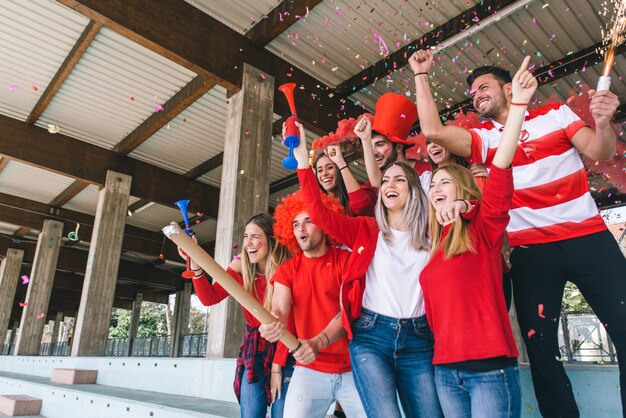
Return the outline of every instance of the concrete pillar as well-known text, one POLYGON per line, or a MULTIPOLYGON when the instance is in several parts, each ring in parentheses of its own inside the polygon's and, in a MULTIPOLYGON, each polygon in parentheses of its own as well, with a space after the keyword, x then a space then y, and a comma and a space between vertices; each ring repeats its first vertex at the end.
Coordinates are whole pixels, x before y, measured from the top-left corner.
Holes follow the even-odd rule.
POLYGON ((6 331, 8 327, 15 296, 18 281, 22 262, 24 254, 24 250, 9 248, 3 261, 0 266, 0 336, 2 336, 0 344, 4 343, 5 339, 6 331))
MULTIPOLYGON (((269 197, 269 176, 271 165, 273 102, 274 100, 274 78, 245 63, 241 90, 229 99, 223 164, 222 169, 215 255, 216 261, 224 267, 228 266, 232 258, 233 246, 241 246, 245 220, 252 215, 267 210, 269 197)), ((245 322, 239 305, 231 298, 227 299, 211 309, 210 322, 208 333, 207 357, 236 357, 245 327, 245 322)))
MULTIPOLYGON (((8 350, 10 350, 11 350, 11 345, 12 347, 15 343, 17 336, 19 324, 19 321, 14 321, 11 329, 11 333, 8 342, 8 350)), ((10 353, 12 352, 8 351, 8 354, 12 354, 10 353)))
POLYGON ((15 353, 17 355, 38 355, 40 347, 55 274, 63 229, 63 223, 51 220, 45 220, 38 240, 25 301, 27 305, 23 308, 20 325, 20 332, 17 339, 15 353))
POLYGON ((51 338, 51 343, 54 344, 58 342, 59 342, 59 336, 60 326, 63 321, 63 319, 64 315, 62 311, 57 311, 53 327, 51 338))
POLYGON ((190 281, 186 281, 182 290, 176 292, 174 315, 174 325, 171 337, 170 350, 170 357, 176 357, 180 356, 182 348, 183 336, 187 334, 189 319, 192 284, 190 281))
POLYGON ((131 320, 128 339, 126 346, 125 352, 125 356, 130 356, 132 352, 132 347, 134 340, 137 336, 139 321, 141 312, 141 308, 143 297, 142 293, 137 293, 132 305, 131 314, 131 320))
POLYGON ((118 272, 132 177, 127 175, 108 170, 104 188, 100 191, 85 275, 79 310, 77 315, 71 354, 73 356, 103 356, 105 352, 118 272))

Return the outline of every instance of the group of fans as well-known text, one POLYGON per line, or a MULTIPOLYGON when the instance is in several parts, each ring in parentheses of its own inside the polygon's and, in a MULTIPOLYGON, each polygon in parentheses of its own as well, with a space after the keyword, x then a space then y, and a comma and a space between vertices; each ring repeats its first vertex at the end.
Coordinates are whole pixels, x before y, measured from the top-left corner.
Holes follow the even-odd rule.
MULTIPOLYGON (((278 320, 262 325, 245 309, 246 329, 237 362, 235 388, 243 417, 265 417, 270 406, 272 417, 323 417, 335 402, 335 417, 520 417, 521 399, 517 360, 518 352, 509 319, 510 282, 520 329, 528 353, 535 393, 544 417, 576 417, 580 414, 558 350, 557 330, 565 282, 575 282, 608 331, 619 356, 626 351, 626 262, 617 244, 604 225, 590 193, 580 153, 594 160, 612 159, 617 139, 609 123, 620 101, 609 91, 590 92, 595 132, 563 103, 527 110, 537 86, 526 59, 514 77, 500 67, 479 67, 467 78, 475 109, 487 121, 472 129, 442 124, 430 88, 432 53, 422 49, 409 58, 416 82, 416 103, 399 94, 387 93, 378 99, 375 116, 362 116, 352 131, 361 142, 369 183, 359 185, 337 144, 321 149, 311 166, 302 125, 299 146, 294 150, 301 189, 278 204, 273 216, 258 213, 246 222, 242 253, 230 265, 227 272, 260 301, 278 320), (431 163, 428 167, 406 158, 405 150, 415 144, 406 138, 418 117, 431 163), (278 340, 287 328, 301 343, 291 354, 278 340), (507 238, 510 249, 510 272, 503 253, 507 238)), ((229 295, 191 259, 194 289, 204 305, 214 305, 229 295)), ((626 374, 620 361, 620 386, 622 405, 626 405, 626 374)))

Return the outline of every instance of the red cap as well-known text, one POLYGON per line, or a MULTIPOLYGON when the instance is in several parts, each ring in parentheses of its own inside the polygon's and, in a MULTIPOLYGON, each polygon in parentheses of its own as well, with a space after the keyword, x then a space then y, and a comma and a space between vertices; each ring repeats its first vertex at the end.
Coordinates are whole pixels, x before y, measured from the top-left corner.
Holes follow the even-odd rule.
POLYGON ((383 135, 392 142, 407 145, 415 145, 410 140, 406 140, 418 116, 415 103, 406 97, 396 93, 386 93, 378 99, 376 106, 376 110, 374 122, 372 128, 375 131, 383 135))

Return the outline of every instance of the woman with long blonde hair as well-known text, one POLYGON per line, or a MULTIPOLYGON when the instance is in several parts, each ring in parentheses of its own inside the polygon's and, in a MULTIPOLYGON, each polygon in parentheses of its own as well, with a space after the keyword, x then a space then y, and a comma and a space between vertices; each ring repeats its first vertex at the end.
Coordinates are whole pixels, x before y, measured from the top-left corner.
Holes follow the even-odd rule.
MULTIPOLYGON (((266 418, 268 405, 272 405, 272 417, 282 417, 286 392, 295 361, 291 358, 274 358, 276 346, 259 337, 258 329, 260 322, 246 310, 242 308, 246 321, 246 329, 238 355, 234 389, 240 404, 242 418, 266 418)), ((270 280, 279 265, 288 259, 288 250, 277 242, 273 234, 274 218, 266 213, 259 213, 249 218, 246 222, 241 255, 233 260, 227 270, 230 275, 271 312, 273 288, 270 280)), ((191 259, 190 268, 195 274, 192 281, 196 293, 200 301, 206 306, 213 306, 230 295, 217 283, 212 283, 211 278, 206 276, 199 265, 191 259)), ((181 257, 187 258, 181 253, 181 257)))
POLYGON ((427 318, 435 337, 434 358, 436 387, 444 414, 451 417, 519 417, 521 413, 521 396, 517 363, 518 353, 511 327, 502 288, 502 248, 513 200, 513 171, 511 167, 528 103, 536 89, 538 83, 527 69, 529 60, 527 56, 512 82, 512 102, 498 148, 493 158, 489 179, 482 194, 468 168, 453 164, 440 166, 433 172, 429 194, 429 229, 431 241, 431 259, 421 273, 420 280, 424 294, 427 318))

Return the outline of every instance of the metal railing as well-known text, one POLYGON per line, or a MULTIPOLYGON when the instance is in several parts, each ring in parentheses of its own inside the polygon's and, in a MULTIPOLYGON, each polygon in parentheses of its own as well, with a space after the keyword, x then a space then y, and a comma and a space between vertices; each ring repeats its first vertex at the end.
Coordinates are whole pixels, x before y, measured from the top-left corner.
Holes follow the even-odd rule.
POLYGON ((569 311, 567 312, 561 312, 560 321, 559 333, 558 337, 562 360, 567 363, 579 363, 583 362, 599 364, 617 364, 617 358, 614 346, 605 328, 592 311, 569 311))
POLYGON ((105 350, 105 356, 126 356, 126 347, 128 342, 128 338, 109 338, 107 342, 105 350))
POLYGON ((3 344, 1 349, 0 351, 0 355, 12 355, 14 352, 15 345, 11 345, 3 344))
POLYGON ((182 349, 180 355, 182 357, 206 357, 207 339, 207 333, 202 333, 200 334, 191 334, 183 336, 182 349))
POLYGON ((170 336, 166 335, 161 336, 143 337, 138 337, 133 339, 131 354, 131 356, 148 357, 168 357, 170 354, 170 336))
POLYGON ((69 356, 70 354, 71 348, 68 341, 63 342, 47 343, 41 343, 39 355, 42 356, 69 356))

